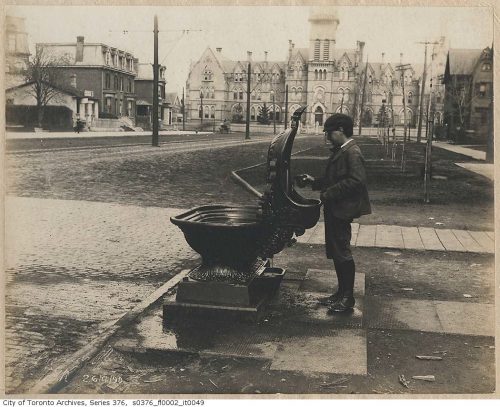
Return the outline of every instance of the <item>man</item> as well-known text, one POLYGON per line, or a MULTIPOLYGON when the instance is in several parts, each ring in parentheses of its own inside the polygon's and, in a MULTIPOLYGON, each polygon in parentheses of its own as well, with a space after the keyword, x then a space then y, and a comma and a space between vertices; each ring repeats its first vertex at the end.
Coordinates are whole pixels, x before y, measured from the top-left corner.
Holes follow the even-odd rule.
POLYGON ((325 237, 326 256, 334 262, 338 283, 338 288, 336 293, 320 300, 320 304, 329 306, 328 313, 345 312, 351 310, 355 303, 353 291, 355 275, 355 265, 350 248, 351 232, 351 223, 353 219, 372 212, 366 186, 366 176, 363 157, 360 149, 352 138, 353 132, 353 120, 345 114, 334 114, 325 121, 324 130, 327 138, 333 145, 332 154, 329 158, 324 177, 316 179, 308 174, 303 174, 296 177, 296 181, 299 186, 311 185, 313 189, 322 191, 320 197, 324 205, 325 237))

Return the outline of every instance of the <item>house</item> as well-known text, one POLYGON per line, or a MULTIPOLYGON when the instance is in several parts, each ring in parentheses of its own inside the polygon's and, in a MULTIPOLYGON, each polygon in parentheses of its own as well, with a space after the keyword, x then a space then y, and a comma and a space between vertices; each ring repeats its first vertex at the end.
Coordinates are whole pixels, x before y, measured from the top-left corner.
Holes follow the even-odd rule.
POLYGON ((165 122, 170 125, 174 125, 183 122, 182 106, 181 102, 177 93, 173 92, 168 92, 165 97, 167 108, 167 113, 166 117, 165 122))
MULTIPOLYGON (((137 63, 137 75, 135 79, 136 105, 136 125, 150 130, 152 126, 153 93, 154 87, 153 63, 137 63)), ((168 124, 169 116, 169 109, 165 98, 166 96, 165 90, 166 82, 165 76, 166 66, 159 66, 158 89, 158 117, 160 121, 160 126, 163 124, 168 124)))
POLYGON ((136 110, 135 103, 135 89, 134 80, 137 74, 137 68, 138 60, 129 52, 101 43, 85 43, 83 36, 78 36, 75 43, 37 43, 37 52, 43 52, 55 58, 59 58, 60 62, 57 67, 61 73, 61 81, 72 84, 76 89, 87 92, 97 99, 100 109, 99 114, 100 118, 127 119, 123 121, 129 123, 133 122, 136 110))
POLYGON ((457 142, 485 142, 492 133, 493 97, 493 50, 489 47, 482 49, 449 49, 443 81, 445 88, 444 122, 447 129, 447 137, 457 142))
MULTIPOLYGON (((43 85, 52 96, 44 108, 43 113, 42 127, 46 129, 55 130, 71 130, 75 126, 77 119, 84 121, 87 128, 93 125, 99 114, 99 104, 98 100, 88 93, 69 86, 57 85, 45 83, 43 85)), ((22 126, 26 128, 33 128, 38 127, 38 114, 37 101, 35 94, 34 82, 29 82, 6 89, 6 119, 7 127, 12 126, 22 126)))

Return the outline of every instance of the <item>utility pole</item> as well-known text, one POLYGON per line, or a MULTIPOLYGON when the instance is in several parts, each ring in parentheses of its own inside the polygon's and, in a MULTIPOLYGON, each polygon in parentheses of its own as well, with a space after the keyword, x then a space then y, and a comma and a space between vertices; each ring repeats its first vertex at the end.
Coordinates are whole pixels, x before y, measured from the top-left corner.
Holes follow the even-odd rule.
POLYGON ((417 42, 420 44, 425 44, 424 61, 424 68, 422 78, 422 83, 420 96, 419 101, 419 117, 417 135, 417 143, 421 143, 422 120, 423 116, 423 112, 424 96, 426 79, 427 71, 427 45, 434 44, 438 44, 438 42, 432 42, 427 41, 423 42, 417 42))
POLYGON ((363 83, 363 87, 361 101, 360 112, 360 116, 358 132, 358 136, 361 136, 362 128, 362 124, 364 108, 365 97, 366 89, 367 73, 368 63, 368 59, 367 59, 364 76, 363 83))
POLYGON ((276 114, 275 97, 275 92, 273 91, 271 91, 272 98, 273 110, 273 134, 276 135, 276 114))
POLYGON ((288 123, 288 83, 285 88, 285 123, 285 130, 287 129, 288 123))
POLYGON ((158 19, 156 14, 154 17, 154 53, 153 76, 153 125, 152 142, 152 146, 159 146, 158 123, 158 97, 159 77, 158 54, 158 19))
POLYGON ((183 87, 182 104, 182 121, 183 119, 182 128, 184 132, 185 130, 185 100, 184 87, 183 87))
POLYGON ((251 64, 249 61, 248 65, 247 80, 247 98, 246 119, 246 125, 245 140, 250 139, 250 109, 251 87, 251 64))
POLYGON ((426 142, 427 140, 426 146, 424 178, 424 203, 430 203, 430 186, 431 182, 432 162, 432 149, 433 127, 433 122, 434 116, 433 111, 434 107, 432 98, 433 94, 432 71, 432 62, 431 65, 431 70, 430 89, 427 108, 426 142))
POLYGON ((401 72, 401 77, 403 97, 403 119, 404 129, 402 149, 401 170, 403 173, 405 170, 405 153, 406 135, 407 131, 406 112, 406 101, 405 86, 404 88, 405 81, 404 74, 407 69, 411 69, 411 65, 407 64, 404 64, 396 66, 396 70, 401 72))

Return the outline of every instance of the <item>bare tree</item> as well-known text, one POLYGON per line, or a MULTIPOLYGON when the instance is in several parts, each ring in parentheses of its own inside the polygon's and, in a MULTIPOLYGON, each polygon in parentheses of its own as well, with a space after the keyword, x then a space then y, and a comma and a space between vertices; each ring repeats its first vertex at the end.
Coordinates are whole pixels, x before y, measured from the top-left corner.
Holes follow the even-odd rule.
POLYGON ((68 85, 64 82, 59 66, 68 64, 69 58, 65 56, 57 56, 50 53, 42 47, 37 47, 35 55, 29 62, 26 72, 26 81, 31 84, 28 92, 36 99, 37 105, 37 118, 38 126, 42 128, 45 108, 50 102, 60 100, 63 93, 62 88, 68 85))

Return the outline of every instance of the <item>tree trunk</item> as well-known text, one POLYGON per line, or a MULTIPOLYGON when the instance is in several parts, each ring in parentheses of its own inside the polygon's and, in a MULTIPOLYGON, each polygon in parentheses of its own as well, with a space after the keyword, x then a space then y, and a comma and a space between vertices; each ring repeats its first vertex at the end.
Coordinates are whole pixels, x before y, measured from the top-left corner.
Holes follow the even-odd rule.
POLYGON ((42 128, 42 124, 44 115, 44 107, 40 105, 37 108, 37 124, 39 128, 42 128))

